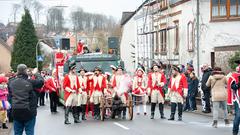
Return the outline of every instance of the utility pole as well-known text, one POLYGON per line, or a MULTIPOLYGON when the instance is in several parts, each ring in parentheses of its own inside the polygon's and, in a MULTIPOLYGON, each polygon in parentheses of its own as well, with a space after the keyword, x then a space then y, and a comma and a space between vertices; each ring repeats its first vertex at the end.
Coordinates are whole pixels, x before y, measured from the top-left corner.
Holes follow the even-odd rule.
POLYGON ((196 23, 197 27, 197 74, 199 78, 200 74, 200 70, 199 72, 200 68, 200 53, 199 46, 200 44, 199 45, 200 39, 200 35, 199 37, 200 33, 199 28, 200 30, 199 26, 199 22, 200 10, 200 4, 199 0, 197 0, 197 25, 196 23))

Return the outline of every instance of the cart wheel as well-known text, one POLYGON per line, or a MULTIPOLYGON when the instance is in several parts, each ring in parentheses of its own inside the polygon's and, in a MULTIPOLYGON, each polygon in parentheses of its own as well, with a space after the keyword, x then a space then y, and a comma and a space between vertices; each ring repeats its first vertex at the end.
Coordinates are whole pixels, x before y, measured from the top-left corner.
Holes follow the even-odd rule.
POLYGON ((101 121, 104 121, 105 117, 104 118, 105 114, 105 102, 104 97, 101 97, 100 106, 100 117, 101 121))
POLYGON ((133 119, 133 101, 131 96, 129 96, 128 107, 128 111, 129 115, 128 113, 129 117, 128 115, 130 121, 131 120, 133 119))

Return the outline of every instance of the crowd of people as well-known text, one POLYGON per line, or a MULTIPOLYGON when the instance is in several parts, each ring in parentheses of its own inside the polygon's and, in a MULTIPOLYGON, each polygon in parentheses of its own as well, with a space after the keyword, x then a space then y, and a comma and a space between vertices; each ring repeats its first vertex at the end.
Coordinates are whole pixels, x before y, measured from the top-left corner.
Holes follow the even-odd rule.
POLYGON ((155 120, 155 109, 157 105, 159 109, 160 119, 166 119, 164 112, 164 105, 167 101, 170 103, 171 113, 168 120, 175 120, 175 114, 178 110, 177 121, 182 121, 182 116, 184 111, 188 111, 193 112, 197 110, 196 98, 201 90, 203 94, 202 99, 203 108, 202 113, 213 113, 213 127, 217 129, 218 121, 218 110, 222 109, 224 113, 224 121, 227 126, 230 122, 228 116, 230 105, 235 111, 235 116, 233 124, 233 135, 238 135, 240 118, 239 103, 240 86, 239 82, 240 76, 240 64, 230 76, 226 76, 224 72, 218 67, 212 68, 206 64, 201 67, 203 75, 199 80, 195 73, 192 61, 188 62, 186 68, 182 65, 171 65, 171 69, 166 73, 162 63, 153 62, 151 69, 147 72, 142 65, 138 66, 133 76, 131 76, 125 72, 123 67, 111 65, 112 73, 104 73, 100 67, 95 67, 93 72, 86 71, 83 67, 77 70, 75 61, 69 63, 69 72, 65 75, 63 80, 60 83, 55 69, 51 73, 43 71, 39 73, 37 69, 31 69, 23 64, 18 65, 16 74, 6 75, 0 75, 0 120, 2 129, 7 129, 7 121, 13 121, 15 134, 22 134, 24 129, 27 134, 32 135, 34 132, 34 127, 36 120, 37 109, 38 105, 45 106, 44 98, 49 97, 50 101, 50 110, 52 114, 56 114, 59 101, 59 91, 62 87, 64 91, 64 97, 65 119, 64 124, 70 124, 69 115, 71 111, 75 123, 80 123, 88 118, 90 111, 95 120, 100 120, 100 105, 102 97, 112 99, 112 108, 105 111, 105 117, 126 119, 126 109, 127 100, 131 94, 134 98, 134 102, 136 106, 136 114, 141 115, 141 103, 143 109, 142 114, 147 117, 147 103, 150 103, 151 108, 150 113, 150 118, 155 120))

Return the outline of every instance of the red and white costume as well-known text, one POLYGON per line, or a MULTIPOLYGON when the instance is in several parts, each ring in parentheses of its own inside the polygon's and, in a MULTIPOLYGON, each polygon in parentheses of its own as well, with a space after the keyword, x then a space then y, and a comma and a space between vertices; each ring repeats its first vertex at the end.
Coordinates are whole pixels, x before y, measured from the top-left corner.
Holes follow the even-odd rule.
POLYGON ((58 90, 60 86, 59 85, 57 80, 52 77, 51 77, 47 79, 46 78, 45 85, 44 84, 45 88, 50 92, 48 93, 56 92, 58 95, 59 91, 58 90))
POLYGON ((187 80, 185 75, 184 74, 180 74, 175 77, 172 76, 170 80, 170 82, 168 88, 168 95, 170 99, 171 102, 174 103, 182 103, 182 105, 184 101, 184 97, 186 97, 187 96, 188 86, 187 80))
POLYGON ((77 106, 78 102, 77 94, 80 88, 79 81, 77 75, 69 74, 65 76, 64 79, 63 83, 64 93, 65 106, 77 106))
MULTIPOLYGON (((146 76, 145 76, 143 71, 142 70, 142 75, 137 75, 133 78, 133 82, 132 93, 135 95, 139 102, 142 101, 143 105, 143 108, 145 114, 146 112, 146 102, 148 101, 147 88, 147 80, 146 76)), ((140 106, 137 106, 137 113, 140 113, 140 106)), ((139 71, 140 70, 136 71, 139 72, 139 71)))
POLYGON ((120 96, 122 101, 125 105, 128 97, 128 90, 131 85, 131 81, 130 77, 126 74, 121 74, 123 75, 115 75, 112 82, 112 85, 114 92, 113 96, 115 96, 115 94, 118 94, 119 98, 120 96))
POLYGON ((98 75, 94 75, 93 78, 92 89, 93 87, 93 92, 90 99, 90 102, 94 103, 96 105, 100 103, 100 99, 104 91, 104 88, 105 90, 107 84, 106 83, 106 79, 103 75, 99 74, 101 75, 96 76, 98 75))
POLYGON ((149 93, 151 97, 151 102, 154 103, 164 103, 164 93, 163 88, 166 83, 166 79, 164 74, 159 72, 151 72, 153 73, 149 73, 148 78, 148 87, 150 91, 149 92, 149 93))
POLYGON ((78 106, 82 105, 86 105, 87 103, 87 96, 88 98, 87 89, 87 79, 89 79, 85 76, 79 76, 78 78, 80 87, 78 95, 78 106))
POLYGON ((228 91, 228 99, 227 101, 228 105, 233 105, 234 102, 237 102, 240 106, 239 100, 240 92, 240 88, 235 94, 231 87, 231 86, 234 81, 237 85, 238 84, 240 80, 239 79, 240 73, 235 73, 237 72, 233 73, 229 79, 228 80, 228 87, 227 85, 228 91))

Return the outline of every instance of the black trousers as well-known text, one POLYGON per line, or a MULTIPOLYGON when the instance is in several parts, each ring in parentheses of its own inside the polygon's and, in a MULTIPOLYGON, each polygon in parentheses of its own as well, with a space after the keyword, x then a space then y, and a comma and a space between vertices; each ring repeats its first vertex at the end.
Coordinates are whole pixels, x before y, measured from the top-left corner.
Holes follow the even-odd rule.
POLYGON ((50 102, 50 108, 51 112, 56 112, 57 110, 58 100, 59 102, 58 97, 58 96, 56 92, 51 92, 50 94, 49 92, 50 102))
POLYGON ((204 90, 203 93, 204 95, 203 100, 205 101, 204 110, 205 111, 211 111, 210 100, 210 95, 211 95, 210 91, 208 91, 204 90))
POLYGON ((40 106, 43 106, 45 103, 45 99, 44 101, 45 97, 45 92, 40 92, 40 106))

